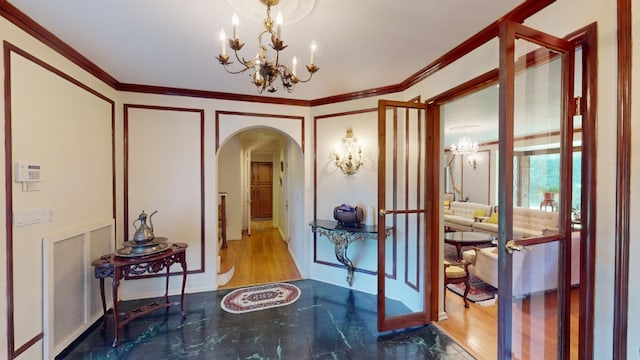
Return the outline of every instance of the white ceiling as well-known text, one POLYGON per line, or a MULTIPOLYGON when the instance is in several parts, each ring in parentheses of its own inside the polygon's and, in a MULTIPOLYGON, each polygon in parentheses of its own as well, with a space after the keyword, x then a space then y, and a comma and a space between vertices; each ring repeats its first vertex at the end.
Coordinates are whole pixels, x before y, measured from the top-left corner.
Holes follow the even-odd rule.
MULTIPOLYGON (((308 61, 310 42, 315 39, 318 48, 315 62, 321 69, 308 84, 300 84, 291 95, 282 89, 271 96, 309 100, 385 86, 399 83, 518 5, 523 0, 399 0, 295 0, 304 2, 300 7, 316 2, 306 18, 293 23, 284 19, 282 38, 289 47, 281 53, 282 62, 289 65, 294 54, 299 60, 299 74, 307 72, 300 65, 308 61)), ((255 95, 257 90, 249 81, 248 74, 232 75, 225 72, 215 58, 219 52, 219 31, 224 27, 227 34, 232 34, 231 19, 234 10, 228 3, 239 3, 264 16, 267 8, 258 0, 111 0, 107 1, 87 0, 43 1, 39 0, 8 0, 12 4, 122 83, 255 95)), ((245 17, 240 13, 239 37, 246 45, 241 55, 248 58, 254 57, 257 51, 257 35, 264 27, 256 21, 245 17)), ((283 10, 293 0, 280 0, 283 10)))

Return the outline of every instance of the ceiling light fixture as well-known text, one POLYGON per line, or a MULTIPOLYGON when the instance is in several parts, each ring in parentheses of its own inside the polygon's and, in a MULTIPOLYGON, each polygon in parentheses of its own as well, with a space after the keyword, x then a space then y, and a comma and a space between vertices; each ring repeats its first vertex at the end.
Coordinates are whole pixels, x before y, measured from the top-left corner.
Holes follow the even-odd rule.
POLYGON ((234 74, 244 73, 250 69, 254 71, 250 76, 252 83, 257 86, 258 93, 262 93, 266 90, 272 93, 277 91, 277 87, 272 83, 279 77, 283 87, 289 92, 293 91, 298 82, 308 82, 319 69, 314 63, 316 47, 315 41, 311 43, 310 62, 305 66, 310 76, 305 80, 298 79, 296 71, 297 58, 293 56, 291 69, 280 62, 280 52, 288 47, 283 42, 281 37, 283 20, 280 12, 276 17, 276 28, 274 32, 274 23, 271 17, 271 6, 278 4, 279 0, 259 0, 268 7, 264 24, 265 30, 258 37, 258 53, 254 59, 239 58, 238 52, 244 45, 238 38, 238 18, 235 12, 232 18, 233 30, 233 38, 228 40, 228 45, 233 51, 236 59, 241 66, 239 70, 230 70, 229 65, 234 63, 229 60, 226 47, 227 41, 224 29, 220 31, 221 51, 217 59, 227 72, 234 74), (262 36, 270 34, 271 46, 276 53, 271 60, 266 57, 267 48, 262 42, 262 36))
POLYGON ((467 154, 476 153, 479 147, 477 142, 472 142, 470 138, 464 134, 458 141, 458 142, 451 145, 451 152, 455 154, 459 154, 463 155, 467 154))

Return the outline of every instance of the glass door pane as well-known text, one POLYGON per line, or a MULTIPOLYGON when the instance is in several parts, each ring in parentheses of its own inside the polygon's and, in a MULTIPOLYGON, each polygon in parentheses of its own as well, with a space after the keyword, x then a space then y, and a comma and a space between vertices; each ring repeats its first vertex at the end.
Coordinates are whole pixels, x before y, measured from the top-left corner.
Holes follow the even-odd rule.
POLYGON ((501 41, 502 60, 500 74, 501 81, 500 152, 500 187, 498 216, 499 260, 499 300, 499 340, 499 357, 525 359, 567 358, 568 348, 571 270, 571 238, 570 224, 572 181, 572 145, 573 127, 570 112, 573 89, 573 48, 571 44, 517 24, 508 23, 502 28, 501 41))

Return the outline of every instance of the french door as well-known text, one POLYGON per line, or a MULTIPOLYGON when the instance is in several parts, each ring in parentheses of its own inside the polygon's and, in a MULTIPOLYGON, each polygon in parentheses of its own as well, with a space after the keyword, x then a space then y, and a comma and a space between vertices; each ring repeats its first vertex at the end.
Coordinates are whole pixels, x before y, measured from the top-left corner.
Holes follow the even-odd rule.
POLYGON ((500 28, 499 105, 498 248, 499 299, 498 304, 498 359, 567 359, 578 355, 570 353, 570 327, 571 285, 579 279, 576 249, 579 236, 571 232, 573 123, 574 103, 574 44, 513 22, 504 22, 500 28), (524 154, 552 154, 557 157, 558 167, 549 162, 531 163, 524 154), (553 196, 535 198, 544 191, 557 193, 553 196), (532 182, 542 186, 532 189, 532 182), (522 174, 528 174, 526 180, 522 174))
POLYGON ((439 150, 439 125, 428 121, 426 114, 426 105, 418 102, 401 102, 380 100, 378 111, 378 142, 379 146, 378 165, 378 330, 384 331, 426 324, 431 321, 431 275, 433 268, 426 260, 431 259, 430 250, 438 234, 438 209, 439 150), (391 226, 392 232, 386 231, 391 226))

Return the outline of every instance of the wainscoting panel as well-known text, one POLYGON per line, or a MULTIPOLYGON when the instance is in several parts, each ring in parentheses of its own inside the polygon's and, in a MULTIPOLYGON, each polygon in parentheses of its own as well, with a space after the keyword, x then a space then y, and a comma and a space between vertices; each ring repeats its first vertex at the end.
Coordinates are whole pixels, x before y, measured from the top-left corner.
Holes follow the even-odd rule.
MULTIPOLYGON (((115 234, 114 221, 109 219, 43 238, 43 265, 44 295, 43 311, 44 337, 44 359, 53 358, 103 315, 99 286, 99 280, 95 279, 91 262, 101 255, 113 252, 115 234)), ((106 296, 107 306, 111 308, 112 302, 110 296, 106 296)), ((110 289, 110 281, 106 280, 105 288, 110 289)))

